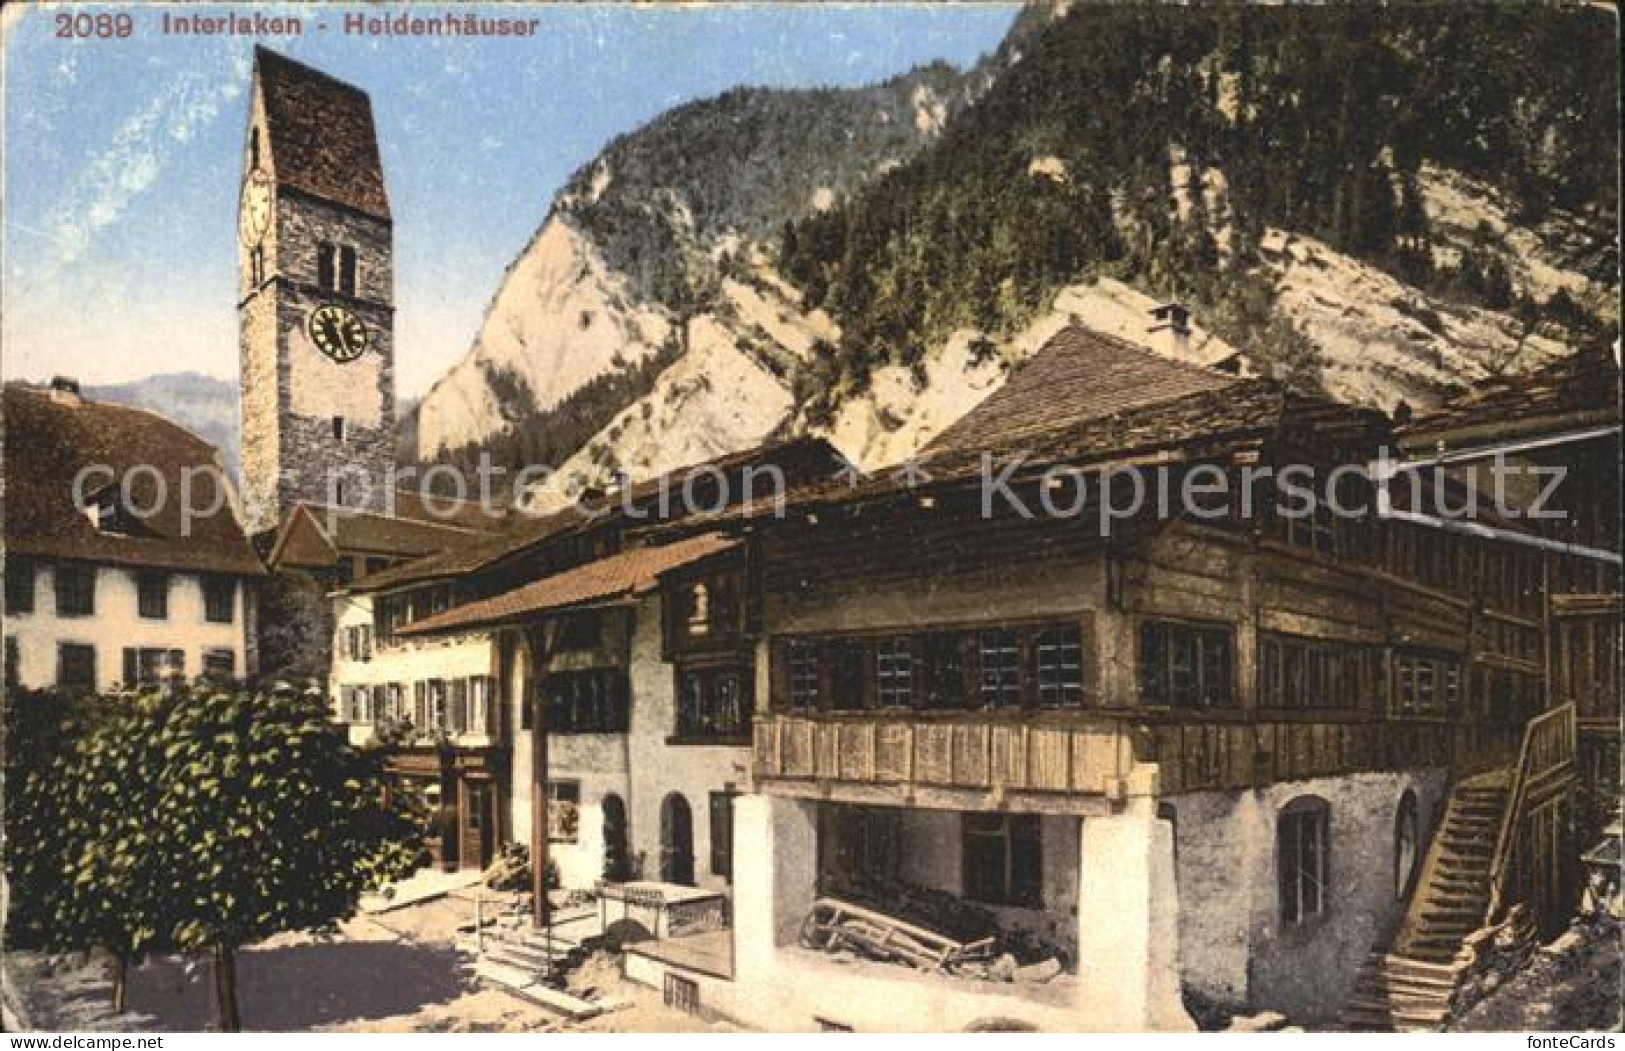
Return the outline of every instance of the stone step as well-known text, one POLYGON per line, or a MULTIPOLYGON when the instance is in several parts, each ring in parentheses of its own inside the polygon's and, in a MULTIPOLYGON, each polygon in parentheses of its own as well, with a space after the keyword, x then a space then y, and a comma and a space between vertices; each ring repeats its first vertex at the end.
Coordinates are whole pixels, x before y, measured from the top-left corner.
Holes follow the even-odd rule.
POLYGON ((567 950, 550 952, 542 948, 513 943, 493 943, 487 942, 483 956, 507 961, 528 967, 540 972, 549 970, 571 958, 571 952, 567 950))

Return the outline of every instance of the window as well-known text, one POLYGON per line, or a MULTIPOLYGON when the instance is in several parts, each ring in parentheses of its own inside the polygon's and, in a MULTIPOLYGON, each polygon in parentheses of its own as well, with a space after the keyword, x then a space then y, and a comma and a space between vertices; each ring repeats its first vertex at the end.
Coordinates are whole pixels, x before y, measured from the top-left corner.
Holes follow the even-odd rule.
POLYGON ((1145 621, 1140 630, 1139 678, 1142 702, 1147 705, 1186 708, 1227 707, 1233 703, 1232 660, 1233 642, 1228 628, 1199 626, 1165 621, 1145 621))
POLYGON ((36 565, 31 559, 12 555, 5 560, 5 610, 6 614, 33 613, 35 606, 36 565))
POLYGON ((575 843, 578 839, 580 820, 580 784, 573 781, 558 781, 547 783, 548 822, 548 837, 551 842, 575 843))
POLYGON ((819 707, 821 671, 817 644, 803 641, 791 641, 788 645, 788 671, 789 705, 792 711, 813 711, 819 707))
POLYGON ((1356 709, 1364 707, 1368 651, 1358 646, 1266 634, 1259 641, 1258 683, 1259 707, 1267 709, 1356 709))
POLYGON ((341 443, 345 441, 347 434, 345 417, 341 415, 336 415, 331 418, 331 428, 332 436, 334 440, 341 443))
POLYGON ((428 727, 443 732, 448 728, 448 692, 446 680, 435 679, 428 682, 428 727))
POLYGON ((991 813, 964 813, 962 817, 964 895, 971 900, 986 903, 1036 908, 1042 906, 1042 858, 1039 816, 991 813))
POLYGON ((548 700, 547 725, 549 730, 564 733, 617 733, 627 731, 629 723, 629 690, 625 671, 617 668, 595 668, 551 672, 545 679, 548 700))
POLYGON ((263 283, 265 274, 264 257, 264 245, 255 245, 250 251, 250 279, 251 290, 256 289, 263 283))
POLYGON ((469 684, 467 679, 454 679, 449 682, 449 729, 455 733, 467 732, 468 724, 468 712, 469 684))
POLYGON ((1289 803, 1279 816, 1277 830, 1277 859, 1282 921, 1288 924, 1302 924, 1323 915, 1328 909, 1328 869, 1329 809, 1324 801, 1314 797, 1305 797, 1289 803))
POLYGON ((87 617, 95 614, 95 568, 87 566, 60 564, 55 567, 54 575, 56 614, 60 617, 87 617))
POLYGON ((464 728, 465 732, 482 734, 487 732, 488 720, 488 709, 490 693, 488 677, 474 676, 466 680, 466 710, 464 728))
POLYGON ((707 585, 702 582, 694 585, 689 594, 689 612, 687 620, 687 630, 690 635, 704 635, 710 630, 711 613, 710 592, 707 585))
POLYGON ((711 872, 715 876, 730 880, 732 873, 733 838, 732 833, 733 803, 736 793, 732 789, 719 792, 711 792, 709 797, 710 839, 711 856, 710 861, 711 872))
POLYGON ((339 260, 338 291, 344 294, 352 296, 357 295, 357 262, 355 249, 351 246, 346 245, 339 248, 339 260))
POLYGON ((14 690, 18 688, 20 682, 19 667, 19 649, 17 640, 15 636, 7 635, 4 639, 4 685, 7 690, 14 690))
POLYGON ((736 665, 681 668, 678 672, 678 684, 676 737, 680 739, 737 739, 747 734, 750 727, 751 687, 747 669, 736 665))
POLYGON ((94 690, 97 684, 96 653, 94 646, 84 644, 60 643, 58 649, 57 687, 64 690, 94 690))
POLYGON ((1423 716, 1438 715, 1460 710, 1461 692, 1461 661, 1453 656, 1415 651, 1397 651, 1393 658, 1392 710, 1394 714, 1423 716))
POLYGON ((1012 631, 1001 630, 980 633, 979 648, 981 674, 980 685, 980 696, 983 707, 994 708, 1019 707, 1021 700, 1020 648, 1017 634, 1012 631))
POLYGON ((370 694, 367 687, 342 687, 342 694, 344 705, 344 717, 346 722, 357 725, 369 724, 372 720, 370 709, 370 694))
POLYGON ((205 576, 202 581, 206 621, 213 623, 233 623, 235 612, 236 583, 231 577, 205 576))
POLYGON ((775 703, 794 711, 827 710, 855 711, 867 708, 936 710, 1041 708, 1074 708, 1083 706, 1092 655, 1087 640, 1093 637, 1085 619, 1066 622, 864 638, 784 640, 773 648, 775 703))
POLYGON ((167 619, 168 615, 170 581, 167 574, 159 573, 139 573, 136 578, 139 615, 145 619, 167 619))
POLYGON ((1038 706, 1046 708, 1079 707, 1082 700, 1082 665, 1080 636, 1077 628, 1054 628, 1039 632, 1035 642, 1035 658, 1038 706))
POLYGON ((912 640, 906 637, 884 639, 876 646, 876 674, 878 703, 882 707, 911 707, 914 695, 914 684, 913 671, 914 658, 912 640))
POLYGON ((330 290, 336 288, 335 257, 335 246, 329 242, 319 242, 317 248, 318 255, 317 262, 317 283, 320 288, 330 290))
POLYGON ((184 676, 184 652, 178 649, 126 647, 123 651, 123 683, 127 686, 148 686, 162 683, 166 678, 184 676))
POLYGON ((232 649, 224 648, 204 650, 202 659, 203 665, 202 671, 205 678, 215 682, 230 682, 235 676, 235 654, 232 649))
POLYGON ((1396 817, 1394 839, 1395 877, 1395 899, 1403 900, 1409 895, 1416 877, 1420 858, 1417 802, 1414 792, 1407 790, 1401 798, 1396 817))

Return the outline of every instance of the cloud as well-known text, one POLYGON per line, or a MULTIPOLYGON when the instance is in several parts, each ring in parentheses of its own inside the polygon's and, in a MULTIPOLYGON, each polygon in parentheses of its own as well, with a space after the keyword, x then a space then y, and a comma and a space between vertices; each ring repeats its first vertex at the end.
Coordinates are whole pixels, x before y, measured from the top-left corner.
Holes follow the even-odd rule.
POLYGON ((250 68, 245 53, 234 61, 235 76, 224 81, 200 72, 178 74, 118 126, 105 149, 91 160, 44 224, 58 249, 48 265, 48 274, 53 277, 80 260, 100 232, 118 222, 133 204, 158 181, 176 148, 185 144, 219 117, 224 107, 239 95, 250 68))

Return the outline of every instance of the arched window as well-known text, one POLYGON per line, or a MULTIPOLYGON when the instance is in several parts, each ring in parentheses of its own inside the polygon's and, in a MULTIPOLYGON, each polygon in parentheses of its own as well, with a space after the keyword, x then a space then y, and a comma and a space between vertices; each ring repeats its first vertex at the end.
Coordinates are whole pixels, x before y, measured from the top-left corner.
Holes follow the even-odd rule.
POLYGON ((1418 871, 1420 856, 1420 845, 1416 795, 1407 789, 1401 797, 1396 815, 1394 835, 1395 893, 1397 899, 1405 899, 1411 891, 1418 871))
POLYGON ((1281 809, 1277 824, 1277 861, 1281 916, 1283 923, 1300 924, 1312 921, 1325 914, 1329 906, 1329 807, 1325 800, 1312 796, 1296 798, 1281 809))

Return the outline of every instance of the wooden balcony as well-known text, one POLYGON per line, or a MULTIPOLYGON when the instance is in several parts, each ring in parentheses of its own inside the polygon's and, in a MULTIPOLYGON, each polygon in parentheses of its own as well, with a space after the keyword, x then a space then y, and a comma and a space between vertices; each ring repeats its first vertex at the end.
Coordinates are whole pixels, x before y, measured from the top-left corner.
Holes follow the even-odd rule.
POLYGON ((1007 713, 915 713, 902 711, 807 715, 774 714, 758 717, 754 732, 753 774, 758 784, 778 794, 884 804, 962 806, 968 810, 1001 805, 1011 796, 1038 811, 1085 812, 1128 796, 1250 788, 1285 780, 1422 767, 1445 767, 1460 775, 1514 759, 1522 727, 1471 724, 1441 720, 1402 720, 1348 713, 1316 719, 1229 712, 1218 718, 1177 717, 1165 712, 1106 712, 1046 713, 1024 720, 1007 713))
POLYGON ((1129 727, 1109 721, 1056 724, 1027 723, 969 713, 945 718, 902 712, 869 714, 862 717, 773 715, 758 719, 754 732, 754 773, 758 783, 775 785, 789 794, 809 794, 860 801, 876 801, 875 793, 913 797, 918 804, 935 797, 944 805, 995 802, 1007 794, 1031 795, 1035 804, 1047 799, 1055 810, 1076 810, 1075 801, 1119 799, 1135 789, 1136 758, 1129 727))

